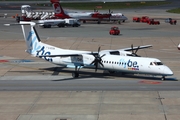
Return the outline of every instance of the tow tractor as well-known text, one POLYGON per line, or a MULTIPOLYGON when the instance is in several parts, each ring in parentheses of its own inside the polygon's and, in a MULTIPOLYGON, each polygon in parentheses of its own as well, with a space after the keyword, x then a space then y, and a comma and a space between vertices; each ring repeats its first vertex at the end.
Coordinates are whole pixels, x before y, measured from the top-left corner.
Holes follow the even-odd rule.
POLYGON ((111 27, 111 30, 109 32, 110 35, 119 35, 120 33, 120 31, 118 27, 114 26, 115 27, 111 27))
POLYGON ((141 21, 142 22, 148 23, 150 20, 151 19, 147 16, 142 16, 141 21))
POLYGON ((149 21, 149 17, 147 16, 144 16, 140 17, 133 17, 133 22, 143 22, 147 23, 149 21))
POLYGON ((165 18, 165 23, 170 23, 172 26, 173 24, 176 25, 177 21, 171 18, 167 18, 166 20, 165 18))
POLYGON ((148 24, 151 25, 159 25, 161 23, 158 21, 153 20, 155 19, 149 19, 148 24))

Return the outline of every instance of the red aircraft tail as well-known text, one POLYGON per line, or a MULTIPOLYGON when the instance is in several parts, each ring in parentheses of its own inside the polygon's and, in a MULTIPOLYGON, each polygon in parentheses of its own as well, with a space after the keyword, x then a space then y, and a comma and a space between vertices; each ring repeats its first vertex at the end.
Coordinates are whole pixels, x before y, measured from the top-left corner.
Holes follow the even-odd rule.
POLYGON ((63 19, 68 18, 69 18, 71 17, 66 14, 65 13, 63 9, 60 4, 59 0, 50 0, 50 1, 52 4, 54 10, 55 16, 56 17, 63 19))

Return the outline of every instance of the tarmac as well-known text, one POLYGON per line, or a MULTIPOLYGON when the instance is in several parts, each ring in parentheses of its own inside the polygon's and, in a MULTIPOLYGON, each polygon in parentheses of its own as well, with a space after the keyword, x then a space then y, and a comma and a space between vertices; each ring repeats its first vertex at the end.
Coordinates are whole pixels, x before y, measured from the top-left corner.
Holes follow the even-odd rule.
MULTIPOLYGON (((51 91, 47 90, 39 91, 12 91, 8 91, 8 88, 0 91, 0 119, 3 120, 111 120, 158 120, 178 120, 180 117, 180 90, 171 90, 155 91, 151 90, 141 91, 119 91, 121 90, 107 91, 99 90, 83 91, 75 90, 71 91, 55 90, 51 91)), ((96 51, 100 45, 102 49, 119 49, 128 47, 132 44, 136 46, 149 44, 153 45, 153 48, 141 50, 137 51, 139 55, 147 57, 154 57, 159 59, 171 69, 175 74, 171 77, 178 81, 165 81, 167 86, 175 83, 179 84, 180 74, 180 54, 177 48, 180 38, 179 30, 180 30, 179 20, 176 25, 172 25, 164 23, 164 19, 173 16, 173 18, 180 19, 179 15, 166 13, 164 10, 146 9, 142 12, 139 8, 135 10, 123 10, 123 13, 128 16, 129 20, 122 24, 110 23, 111 24, 103 23, 98 25, 91 22, 84 24, 78 28, 58 28, 44 29, 36 27, 42 41, 49 44, 66 49, 87 50, 96 51), (145 14, 160 20, 161 24, 152 26, 142 23, 134 23, 131 21, 132 17, 137 15, 140 16, 145 14), (118 26, 122 33, 118 36, 110 36, 108 32, 111 26, 118 26)), ((25 52, 26 48, 20 26, 7 27, 3 26, 4 23, 15 22, 10 16, 7 18, 0 18, 0 84, 5 81, 5 85, 11 88, 10 81, 14 81, 17 86, 23 87, 21 83, 25 81, 25 86, 29 86, 27 80, 34 81, 38 79, 50 81, 54 74, 58 77, 65 76, 71 76, 69 72, 59 73, 46 69, 56 66, 29 55, 25 52)), ((112 80, 121 82, 121 81, 126 80, 131 84, 131 78, 125 78, 116 77, 112 80)), ((80 80, 82 83, 88 80, 88 77, 80 80)), ((155 84, 149 84, 146 86, 158 86, 155 84)), ((90 84, 88 87, 97 87, 90 84)), ((102 84, 106 78, 101 79, 102 84)), ((148 80, 160 82, 157 79, 153 80, 148 80)), ((89 70, 90 73, 95 70, 89 70)), ((139 78, 134 78, 135 80, 139 80, 139 78)), ((134 86, 139 85, 137 82, 134 86)), ((36 84, 37 87, 42 85, 36 84)))

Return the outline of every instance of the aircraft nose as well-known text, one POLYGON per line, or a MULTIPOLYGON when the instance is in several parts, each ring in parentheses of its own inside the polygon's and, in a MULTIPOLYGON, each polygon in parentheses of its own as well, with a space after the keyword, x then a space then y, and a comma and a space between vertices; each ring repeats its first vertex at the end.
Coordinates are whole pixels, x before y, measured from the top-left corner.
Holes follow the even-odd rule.
POLYGON ((129 19, 125 16, 123 17, 127 20, 129 19))
POLYGON ((166 66, 164 66, 164 74, 170 76, 174 75, 173 74, 172 70, 168 67, 166 66))

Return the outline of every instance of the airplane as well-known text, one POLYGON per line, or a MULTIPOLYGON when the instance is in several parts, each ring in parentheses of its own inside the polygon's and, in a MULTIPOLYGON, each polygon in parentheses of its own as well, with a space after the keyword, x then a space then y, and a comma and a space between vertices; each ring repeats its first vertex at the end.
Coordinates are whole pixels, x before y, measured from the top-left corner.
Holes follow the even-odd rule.
POLYGON ((68 18, 73 18, 81 20, 84 24, 87 21, 99 21, 96 23, 100 24, 102 20, 103 21, 121 21, 125 22, 123 21, 127 20, 127 17, 125 16, 121 13, 110 13, 110 11, 109 9, 109 13, 102 13, 104 14, 97 12, 79 12, 71 13, 64 11, 60 4, 59 0, 50 0, 50 1, 52 4, 54 11, 54 15, 55 17, 63 19, 68 18))
MULTIPOLYGON (((21 21, 15 25, 21 25, 23 33, 27 48, 26 52, 30 54, 35 57, 38 57, 54 64, 67 67, 70 68, 75 68, 75 70, 72 74, 72 77, 75 78, 79 77, 79 70, 82 68, 91 68, 95 69, 96 72, 98 70, 96 69, 108 70, 109 72, 114 71, 122 72, 123 73, 144 74, 157 75, 162 76, 161 80, 165 80, 166 75, 167 76, 171 76, 174 74, 173 73, 170 69, 170 68, 163 64, 160 60, 156 58, 140 57, 140 56, 136 54, 138 50, 138 49, 142 49, 152 47, 152 45, 147 45, 143 46, 133 47, 133 45, 132 44, 130 48, 126 48, 117 50, 100 50, 100 46, 97 52, 88 51, 74 50, 64 49, 60 48, 41 42, 40 38, 35 28, 36 23, 33 22, 21 21), (131 51, 133 52, 128 52, 131 51)), ((6 26, 10 26, 12 24, 5 24, 6 26)))
POLYGON ((177 47, 178 49, 179 51, 180 49, 180 42, 177 47))

